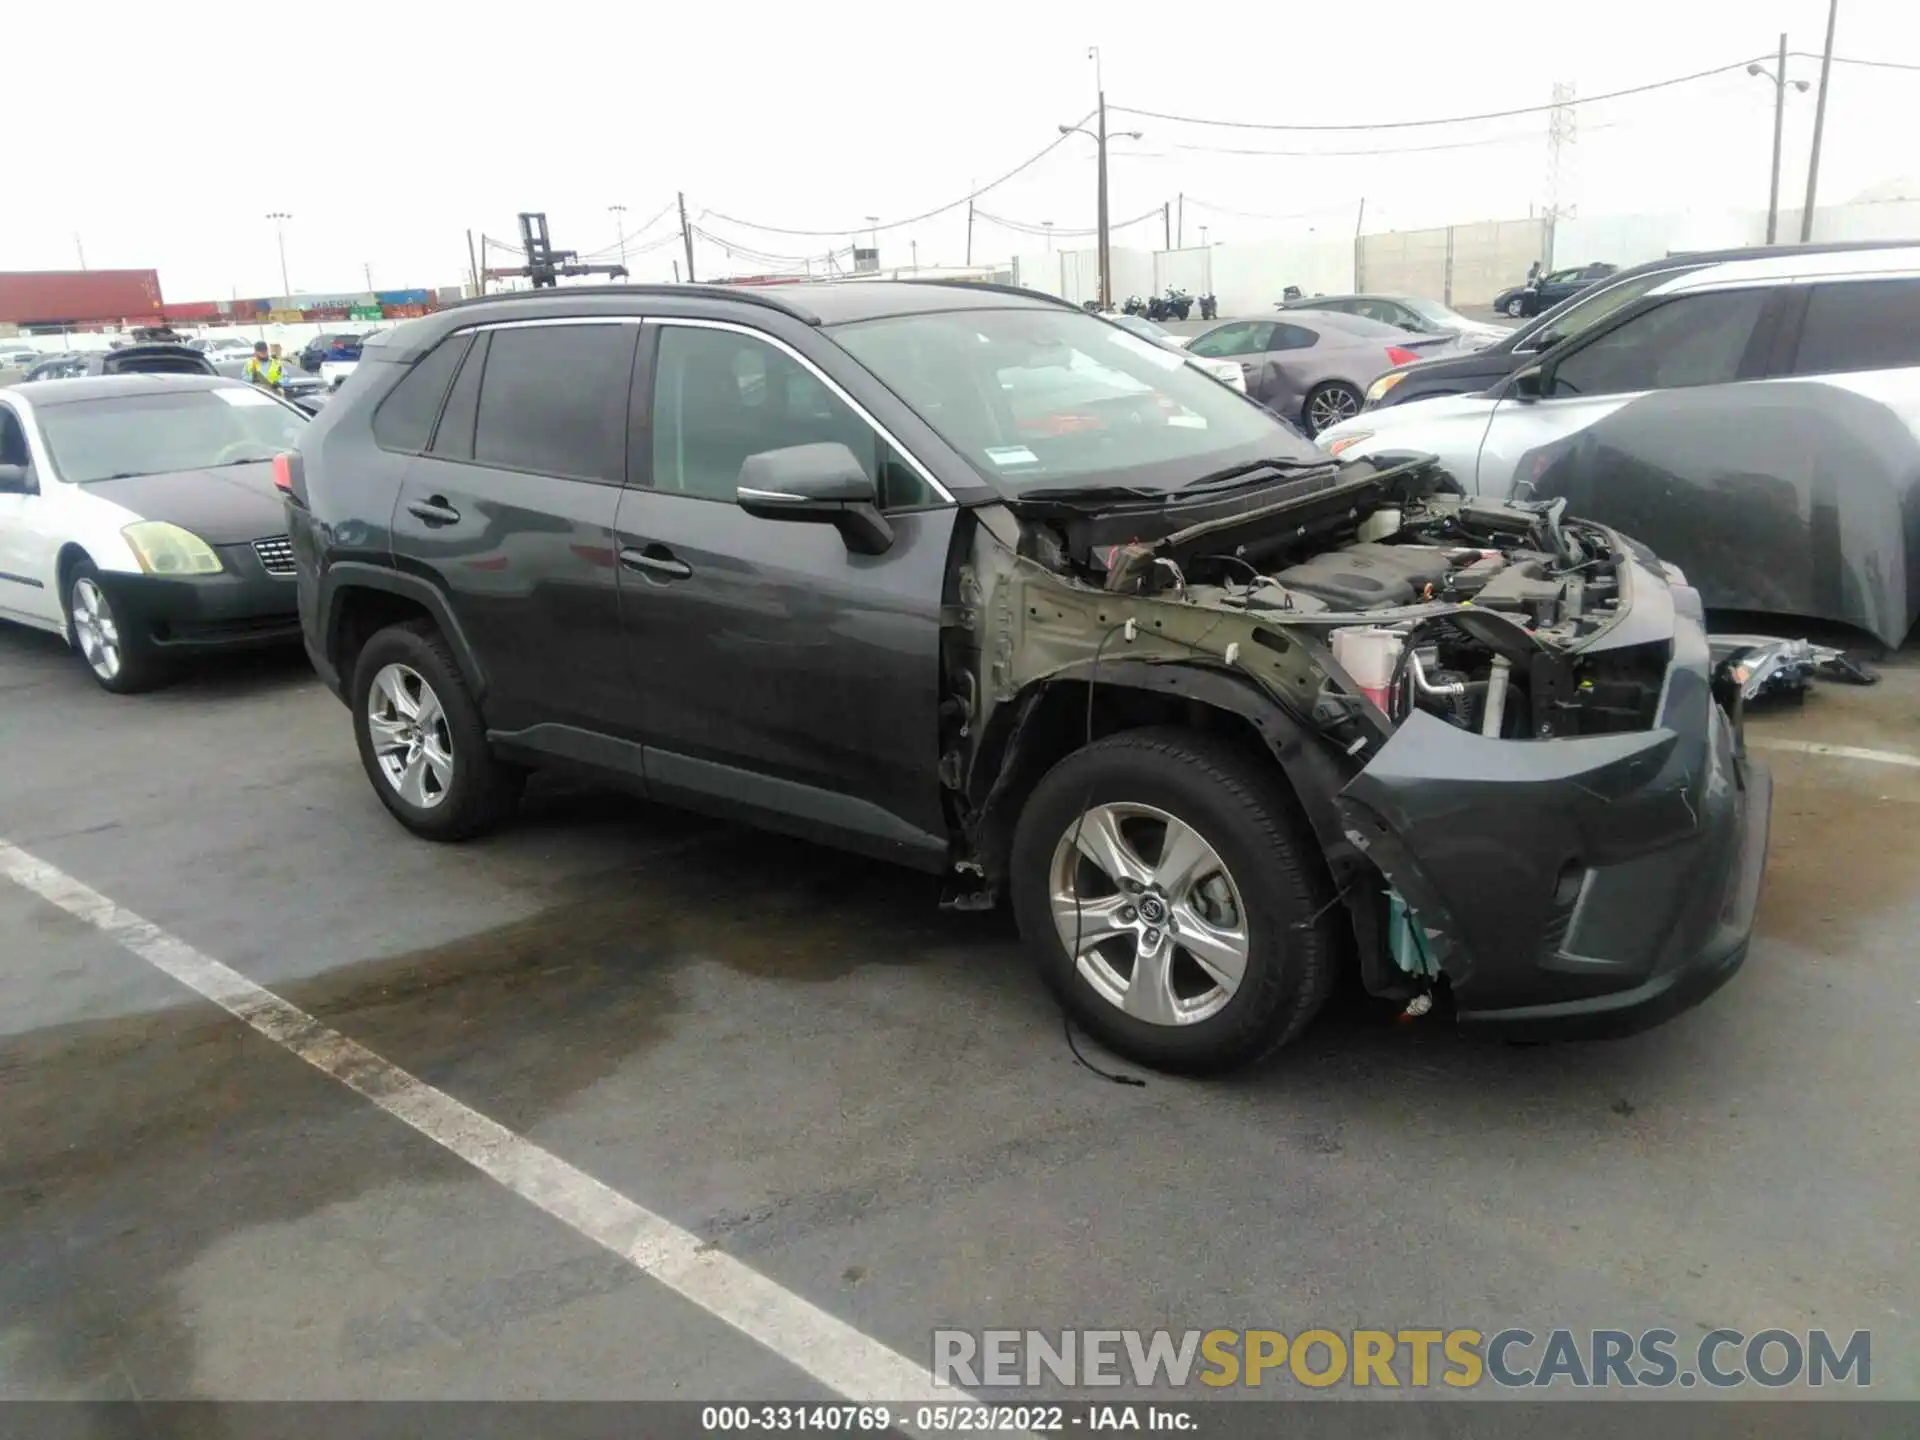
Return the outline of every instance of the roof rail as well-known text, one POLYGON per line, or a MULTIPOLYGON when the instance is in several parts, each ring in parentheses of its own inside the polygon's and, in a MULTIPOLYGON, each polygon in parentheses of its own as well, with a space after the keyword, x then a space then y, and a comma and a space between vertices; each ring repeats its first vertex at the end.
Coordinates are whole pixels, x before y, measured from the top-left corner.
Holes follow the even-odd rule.
POLYGON ((450 310, 501 302, 526 302, 584 297, 609 298, 640 296, 693 296, 744 302, 779 311, 811 325, 822 324, 820 317, 809 309, 773 293, 785 286, 734 286, 692 283, 641 283, 550 287, 494 293, 462 299, 440 308, 450 310))
POLYGON ((1042 301, 1075 310, 1083 308, 1062 297, 1016 285, 1008 285, 995 282, 974 281, 956 277, 907 277, 897 283, 988 291, 1042 301))

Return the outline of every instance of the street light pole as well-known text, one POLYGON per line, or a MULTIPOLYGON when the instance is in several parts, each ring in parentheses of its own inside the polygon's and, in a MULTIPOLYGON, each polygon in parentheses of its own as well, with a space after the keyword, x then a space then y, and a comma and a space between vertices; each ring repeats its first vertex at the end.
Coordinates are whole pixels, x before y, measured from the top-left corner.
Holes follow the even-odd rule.
POLYGON ((1811 241, 1816 198, 1817 180, 1831 65, 1833 56, 1838 0, 1830 0, 1828 21, 1824 46, 1811 147, 1806 195, 1801 218, 1801 244, 1811 241))
POLYGON ((293 217, 289 212, 275 211, 267 214, 266 218, 275 222, 277 241, 284 295, 292 295, 287 268, 284 241, 284 223, 293 217))
MULTIPOLYGON (((1090 133, 1081 126, 1058 126, 1061 134, 1080 133, 1093 135, 1097 147, 1097 212, 1098 304, 1103 311, 1112 309, 1110 258, 1108 159, 1108 135, 1106 125, 1106 113, 1099 47, 1092 46, 1088 53, 1096 68, 1097 104, 1097 130, 1090 133)), ((1122 138, 1143 139, 1140 131, 1119 132, 1122 138)))
MULTIPOLYGON (((1781 33, 1776 68, 1772 73, 1758 63, 1749 64, 1746 71, 1751 75, 1764 76, 1772 82, 1776 90, 1769 204, 1766 231, 1766 244, 1771 245, 1776 242, 1781 166, 1784 110, 1788 81, 1786 76, 1787 34, 1781 33)), ((1793 86, 1803 93, 1809 88, 1806 81, 1792 81, 1793 86)))

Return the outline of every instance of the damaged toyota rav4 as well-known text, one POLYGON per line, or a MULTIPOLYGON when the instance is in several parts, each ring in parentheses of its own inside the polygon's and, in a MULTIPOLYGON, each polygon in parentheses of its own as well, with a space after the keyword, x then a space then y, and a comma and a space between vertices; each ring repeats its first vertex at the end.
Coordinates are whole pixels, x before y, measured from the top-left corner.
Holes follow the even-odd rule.
POLYGON ((1711 993, 1745 956, 1764 861, 1770 781, 1743 749, 1737 683, 1714 670, 1698 595, 1641 544, 1549 505, 1471 499, 1424 456, 1332 461, 1248 398, 1130 333, 1040 295, 981 286, 865 282, 802 286, 567 289, 465 304, 397 328, 281 461, 307 649, 346 704, 371 787, 401 824, 428 838, 462 839, 505 817, 530 769, 558 769, 944 875, 950 906, 1011 904, 1040 972, 1070 1013, 1120 1054, 1166 1070, 1213 1071, 1252 1061, 1301 1033, 1347 966, 1370 993, 1528 1035, 1615 1033, 1657 1021, 1711 993))

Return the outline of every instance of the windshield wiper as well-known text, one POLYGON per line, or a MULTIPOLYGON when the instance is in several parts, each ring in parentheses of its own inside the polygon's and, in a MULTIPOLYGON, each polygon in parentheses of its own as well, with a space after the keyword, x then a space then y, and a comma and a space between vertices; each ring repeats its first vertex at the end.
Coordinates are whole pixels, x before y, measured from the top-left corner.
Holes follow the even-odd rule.
POLYGON ((1183 492, 1226 487, 1264 472, 1287 474, 1322 471, 1335 467, 1336 462, 1327 457, 1310 461, 1284 457, 1251 461, 1205 474, 1180 487, 1183 492))
POLYGON ((1017 499, 1049 501, 1100 501, 1118 498, 1162 500, 1170 493, 1164 490, 1133 486, 1088 485, 1090 486, 1026 489, 1018 491, 1017 499))

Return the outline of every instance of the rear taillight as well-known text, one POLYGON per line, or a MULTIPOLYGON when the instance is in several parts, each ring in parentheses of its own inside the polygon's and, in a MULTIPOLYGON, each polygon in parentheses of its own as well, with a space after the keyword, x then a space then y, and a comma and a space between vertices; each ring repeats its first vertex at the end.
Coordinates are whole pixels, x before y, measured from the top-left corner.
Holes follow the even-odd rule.
POLYGON ((290 453, 282 452, 275 455, 272 464, 273 482, 277 489, 290 496, 294 493, 292 466, 293 457, 290 453))
POLYGON ((1389 346, 1386 351, 1389 364, 1398 366, 1416 363, 1421 359, 1420 355, 1416 352, 1400 346, 1389 346))

